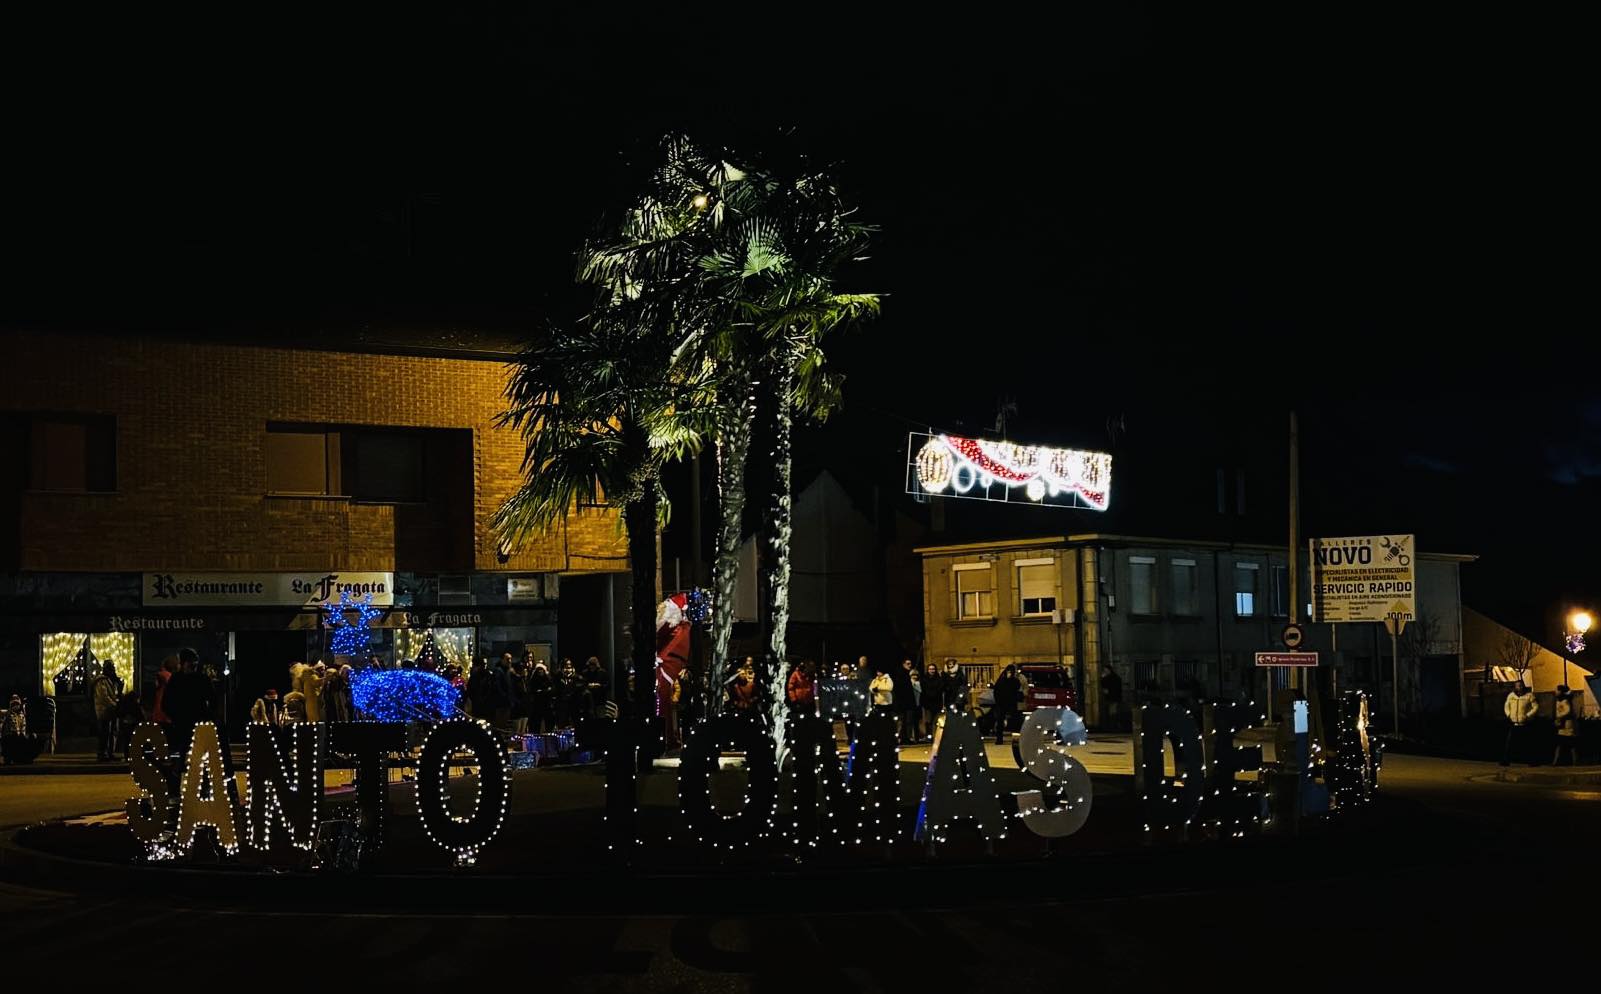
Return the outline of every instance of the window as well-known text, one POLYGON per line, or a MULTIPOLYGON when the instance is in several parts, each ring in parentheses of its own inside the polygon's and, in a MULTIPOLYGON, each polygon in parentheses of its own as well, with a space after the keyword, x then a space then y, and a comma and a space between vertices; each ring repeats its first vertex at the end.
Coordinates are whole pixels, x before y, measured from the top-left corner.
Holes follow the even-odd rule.
POLYGON ((1256 615, 1258 564, 1253 563, 1235 563, 1235 612, 1238 617, 1249 617, 1256 615))
POLYGON ((303 425, 269 425, 265 442, 268 494, 294 496, 348 496, 355 500, 376 503, 427 503, 426 466, 427 435, 414 431, 330 427, 303 425))
POLYGON ((113 492, 116 488, 116 454, 115 419, 108 416, 45 415, 32 418, 29 427, 29 489, 38 491, 89 493, 113 492))
POLYGON ((987 563, 963 567, 955 567, 959 619, 993 617, 993 571, 987 563))
POLYGON ((1153 615, 1157 613, 1156 585, 1156 560, 1149 557, 1131 556, 1129 560, 1130 570, 1130 599, 1131 613, 1139 615, 1153 615))
POLYGON ((402 432, 361 432, 353 434, 350 440, 352 451, 349 455, 350 475, 350 496, 357 501, 381 503, 425 503, 427 499, 424 438, 418 434, 402 432))
POLYGON ((265 443, 267 474, 267 493, 281 495, 338 495, 342 493, 340 466, 340 435, 336 432, 268 428, 265 443))
POLYGON ((1271 569, 1272 582, 1271 601, 1272 614, 1276 617, 1287 617, 1288 593, 1288 572, 1286 566, 1274 565, 1271 569))
POLYGON ((1025 561, 1017 563, 1019 607, 1019 614, 1026 616, 1049 615, 1056 610, 1055 581, 1055 561, 1050 559, 1025 561))
POLYGON ((1206 670, 1202 661, 1191 659, 1175 660, 1174 677, 1175 688, 1194 694, 1204 694, 1206 670))
POLYGON ((1160 683, 1159 661, 1136 661, 1134 666, 1136 691, 1147 691, 1159 689, 1160 683))
POLYGON ((1171 563, 1172 589, 1172 613, 1176 615, 1191 616, 1198 616, 1197 563, 1192 559, 1172 559, 1171 563))

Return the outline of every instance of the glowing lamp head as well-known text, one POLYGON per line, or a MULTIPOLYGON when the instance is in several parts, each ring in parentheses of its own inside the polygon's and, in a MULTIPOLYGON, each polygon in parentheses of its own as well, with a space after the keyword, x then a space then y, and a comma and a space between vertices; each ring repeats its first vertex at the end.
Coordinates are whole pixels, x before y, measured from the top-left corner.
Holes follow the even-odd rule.
POLYGON ((1569 615, 1569 626, 1572 631, 1582 634, 1587 633, 1593 624, 1593 618, 1587 611, 1579 610, 1569 615))
POLYGON ((704 194, 697 194, 691 201, 693 208, 697 210, 705 210, 709 203, 709 198, 704 194))

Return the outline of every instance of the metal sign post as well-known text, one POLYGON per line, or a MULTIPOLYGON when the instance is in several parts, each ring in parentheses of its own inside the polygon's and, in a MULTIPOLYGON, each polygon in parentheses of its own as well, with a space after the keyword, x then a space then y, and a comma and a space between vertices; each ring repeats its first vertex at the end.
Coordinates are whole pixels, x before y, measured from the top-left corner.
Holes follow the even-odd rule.
POLYGON ((1392 691, 1394 712, 1392 720, 1392 731, 1399 735, 1400 696, 1399 687, 1398 638, 1400 633, 1404 631, 1407 619, 1399 612, 1393 612, 1384 619, 1384 624, 1392 639, 1392 691))

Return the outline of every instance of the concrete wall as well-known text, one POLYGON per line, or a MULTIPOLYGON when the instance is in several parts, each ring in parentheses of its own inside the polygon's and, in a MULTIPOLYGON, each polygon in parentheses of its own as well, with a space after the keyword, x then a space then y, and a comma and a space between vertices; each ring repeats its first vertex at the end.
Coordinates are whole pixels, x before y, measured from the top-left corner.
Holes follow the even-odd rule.
POLYGON ((965 664, 989 664, 993 670, 1017 662, 1074 662, 1076 635, 1074 624, 1062 624, 1060 633, 1048 618, 1022 617, 1017 585, 1018 562, 1050 558, 1056 561, 1056 595, 1058 607, 1077 610, 1077 553, 1059 546, 1031 546, 984 552, 924 555, 924 620, 928 659, 939 660, 952 656, 965 664), (958 619, 957 596, 957 566, 986 565, 992 572, 995 603, 990 618, 958 619))

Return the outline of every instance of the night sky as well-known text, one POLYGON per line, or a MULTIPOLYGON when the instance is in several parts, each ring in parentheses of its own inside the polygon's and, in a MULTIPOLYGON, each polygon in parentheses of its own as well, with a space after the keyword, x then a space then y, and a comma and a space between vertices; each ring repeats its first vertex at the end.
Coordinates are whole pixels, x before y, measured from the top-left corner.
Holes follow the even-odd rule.
POLYGON ((417 17, 379 8, 344 20, 273 10, 271 20, 203 21, 140 11, 136 20, 2 25, 6 180, 0 202, 5 325, 226 336, 259 341, 392 327, 519 335, 579 312, 570 276, 574 249, 650 165, 653 142, 670 128, 744 148, 790 143, 830 163, 880 234, 855 284, 889 294, 882 319, 831 349, 848 376, 845 413, 801 442, 801 467, 886 464, 882 486, 897 484, 906 428, 990 429, 1001 397, 1016 402, 1008 433, 1022 440, 1103 447, 1172 472, 1182 492, 1211 493, 1209 469, 1178 457, 1200 445, 1265 453, 1262 472, 1278 475, 1288 410, 1300 411, 1305 439, 1306 534, 1415 530, 1423 548, 1482 555, 1465 573, 1470 602, 1534 632, 1564 600, 1601 604, 1590 510, 1601 487, 1601 396, 1577 250, 1595 210, 1581 143, 1591 112, 1575 32, 1559 24, 1455 14, 1456 20, 1405 19, 1388 9, 1291 20, 1274 7, 1187 18, 1125 6, 1101 21, 949 18, 786 9, 796 22, 763 23, 727 9, 626 16, 489 12, 481 7, 417 17))

